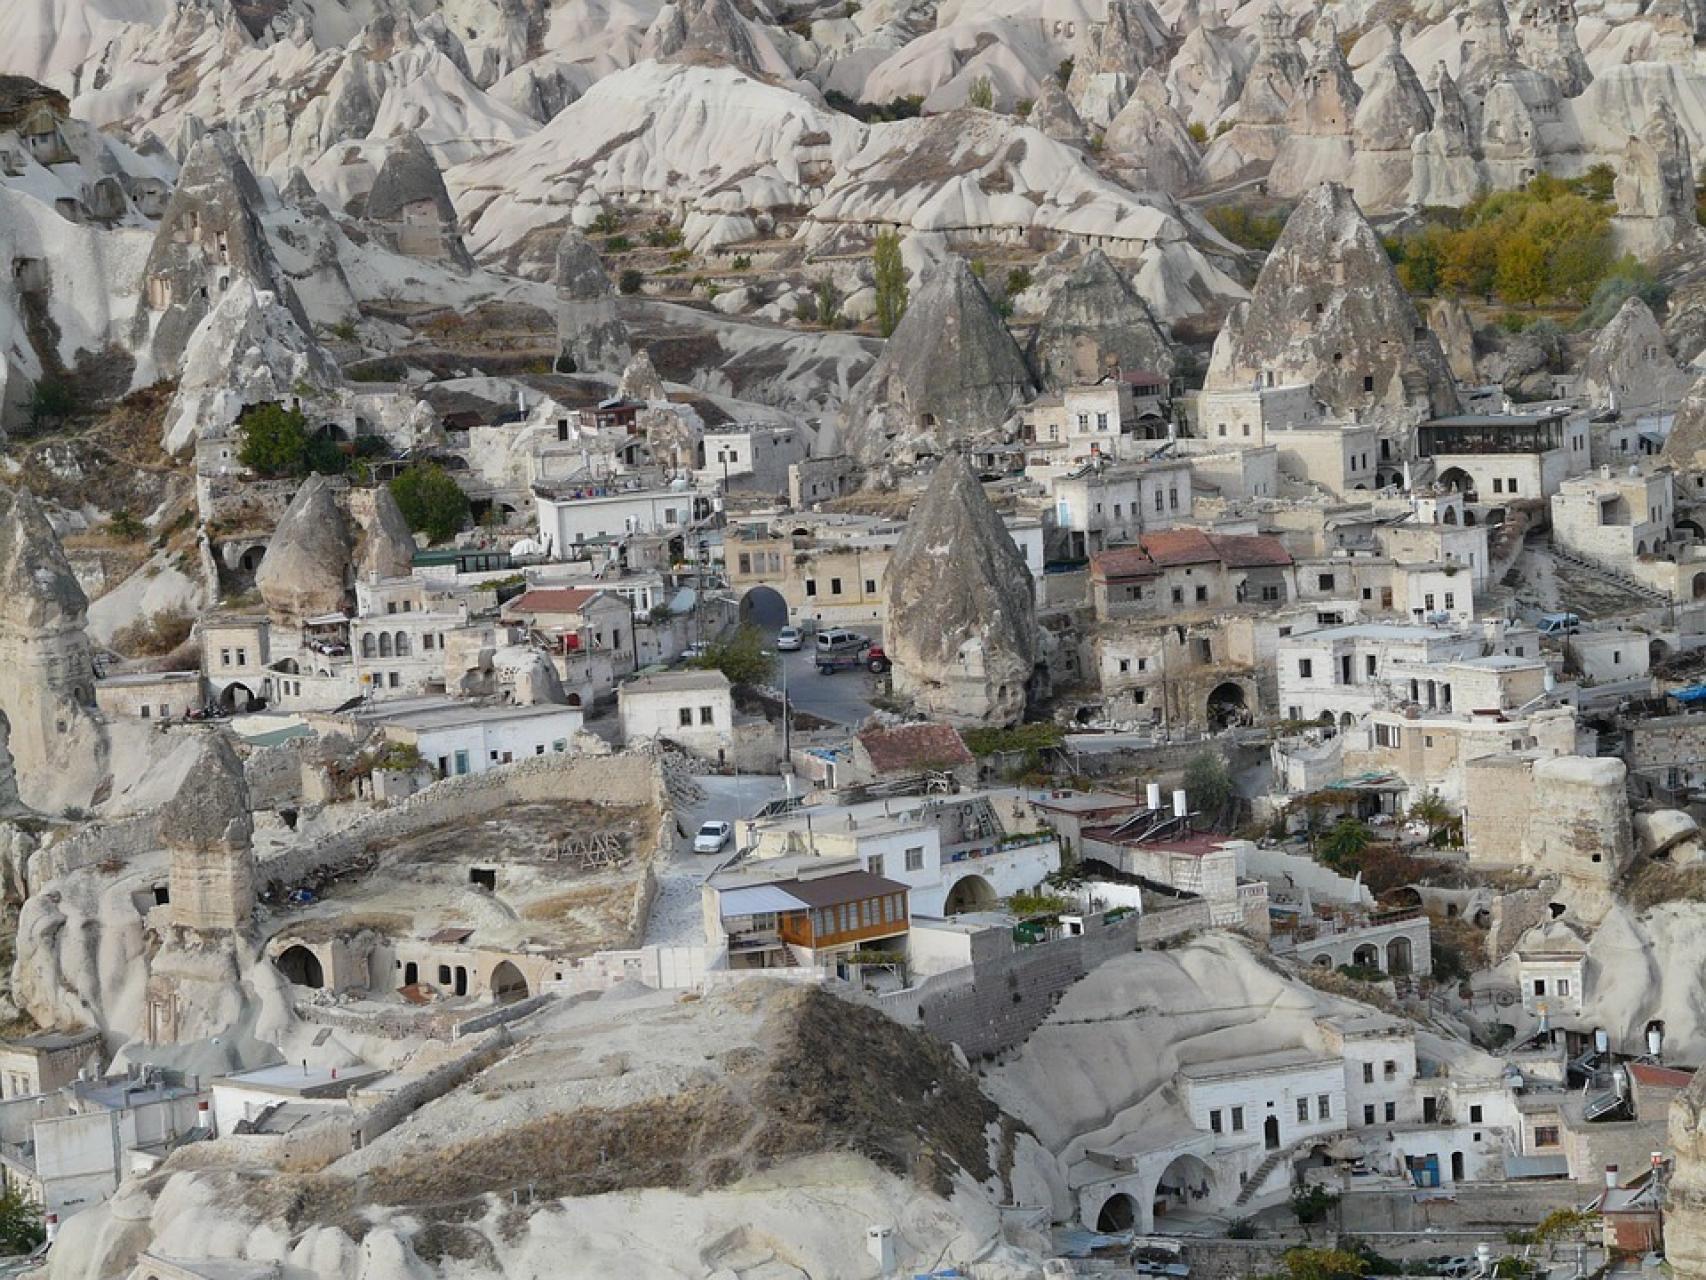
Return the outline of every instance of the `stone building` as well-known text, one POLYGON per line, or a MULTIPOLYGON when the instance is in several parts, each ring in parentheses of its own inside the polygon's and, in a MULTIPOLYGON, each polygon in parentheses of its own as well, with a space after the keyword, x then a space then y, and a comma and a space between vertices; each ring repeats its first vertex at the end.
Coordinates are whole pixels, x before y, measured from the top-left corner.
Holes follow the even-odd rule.
POLYGON ((1637 557, 1664 555, 1675 534, 1674 474, 1669 470, 1616 472, 1604 466, 1596 473, 1565 481, 1551 500, 1553 541, 1565 551, 1628 575, 1637 557))

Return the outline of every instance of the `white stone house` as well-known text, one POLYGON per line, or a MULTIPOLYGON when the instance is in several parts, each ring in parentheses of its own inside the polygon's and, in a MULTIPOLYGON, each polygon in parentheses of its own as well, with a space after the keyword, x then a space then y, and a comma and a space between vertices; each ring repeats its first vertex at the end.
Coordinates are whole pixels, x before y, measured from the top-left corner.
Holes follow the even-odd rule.
POLYGON ((1551 500, 1553 539, 1559 547, 1580 557, 1629 574, 1637 557, 1664 554, 1674 536, 1675 497, 1672 472, 1665 470, 1649 472, 1615 472, 1608 466, 1595 473, 1563 482, 1551 500))
POLYGON ((685 487, 646 488, 637 486, 590 485, 552 489, 538 487, 534 490, 539 533, 556 559, 575 558, 575 552, 589 544, 601 544, 636 535, 677 535, 713 514, 712 499, 685 487))
POLYGON ((1067 535, 1068 554, 1076 559, 1088 556, 1110 545, 1131 542, 1146 532, 1170 528, 1189 521, 1194 513, 1191 464, 1180 459, 1155 462, 1093 468, 1081 474, 1056 478, 1052 484, 1053 524, 1067 535))
POLYGON ((621 685, 616 692, 623 741, 629 744, 664 739, 698 756, 722 763, 733 748, 733 700, 728 677, 715 670, 691 670, 640 676, 621 685))
POLYGON ((521 705, 460 700, 441 697, 389 700, 364 706, 342 717, 329 717, 334 726, 341 720, 354 727, 375 729, 389 742, 416 747, 424 761, 443 777, 478 773, 533 756, 568 752, 583 725, 582 709, 553 703, 521 705))
POLYGON ((1382 1015, 1331 1017, 1318 1022, 1327 1050, 1339 1054, 1344 1061, 1348 1123, 1355 1128, 1384 1124, 1410 1124, 1421 1120, 1421 1104, 1415 1088, 1418 1075, 1414 1034, 1403 1021, 1382 1015))
POLYGON ((1277 652, 1279 703, 1286 718, 1300 721, 1332 718, 1346 727, 1408 691, 1411 697, 1429 707, 1452 707, 1452 683, 1427 670, 1432 665, 1480 655, 1481 641, 1477 635, 1420 626, 1371 623, 1319 630, 1280 639, 1277 652))

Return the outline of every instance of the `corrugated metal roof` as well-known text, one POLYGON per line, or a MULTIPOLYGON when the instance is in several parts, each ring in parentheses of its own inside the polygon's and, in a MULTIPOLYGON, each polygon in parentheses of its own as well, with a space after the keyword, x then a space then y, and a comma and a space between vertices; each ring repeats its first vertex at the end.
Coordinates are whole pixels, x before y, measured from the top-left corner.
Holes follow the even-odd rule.
POLYGON ((805 910, 807 904, 775 885, 762 885, 721 891, 718 896, 719 916, 724 919, 757 914, 805 910))
POLYGON ((1506 1155, 1503 1159, 1505 1174, 1508 1179, 1537 1179, 1569 1176, 1568 1162, 1565 1156, 1524 1156, 1506 1155))

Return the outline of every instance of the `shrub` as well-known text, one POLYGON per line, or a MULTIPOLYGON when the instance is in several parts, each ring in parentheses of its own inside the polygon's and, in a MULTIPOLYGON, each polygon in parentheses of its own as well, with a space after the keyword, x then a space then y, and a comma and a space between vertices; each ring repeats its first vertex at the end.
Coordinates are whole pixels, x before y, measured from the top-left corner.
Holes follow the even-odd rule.
POLYGON ((727 638, 710 643, 701 657, 692 661, 690 665, 698 668, 720 670, 734 685, 758 685, 768 682, 774 668, 775 656, 765 648, 763 633, 756 627, 745 623, 727 638))
POLYGON ((731 264, 733 270, 743 272, 751 269, 752 261, 749 255, 736 255, 731 264))
POLYGON ((994 99, 993 86, 987 77, 979 77, 973 84, 968 94, 968 104, 974 108, 987 111, 993 108, 994 99))
POLYGON ((1183 784, 1189 798, 1199 812, 1212 815, 1218 819, 1234 798, 1234 790, 1231 777, 1224 758, 1217 753, 1205 750, 1195 755, 1188 761, 1184 771, 1183 784))
POLYGON ((1201 122, 1192 122, 1187 127, 1188 135, 1200 146, 1206 146, 1210 140, 1207 126, 1201 122))
POLYGON ((1055 75, 1058 83, 1062 89, 1068 87, 1075 65, 1075 59, 1067 56, 1056 68, 1055 75))
POLYGON ((1032 272, 1028 267, 1021 266, 1009 270, 1005 284, 1005 292, 1010 296, 1024 291, 1030 288, 1034 282, 1032 272))
POLYGON ((189 613, 177 610, 161 610, 118 629, 112 637, 113 647, 122 653, 133 656, 158 656, 170 653, 186 641, 192 632, 194 619, 189 613))
POLYGON ((135 541, 145 536, 147 532, 146 525, 129 511, 121 509, 110 517, 107 523, 107 530, 113 537, 126 541, 135 541))
POLYGON ((630 268, 622 271, 619 277, 618 286, 621 293, 625 295, 632 295, 640 292, 644 284, 644 274, 637 269, 630 268))
POLYGON ((592 229, 595 233, 606 236, 615 234, 620 228, 620 218, 614 211, 604 210, 596 217, 592 225, 592 229))
POLYGON ((406 469, 390 483, 390 490, 401 512, 413 530, 426 533, 431 541, 440 542, 450 538, 468 522, 470 511, 467 497, 449 474, 435 463, 417 463, 406 469))
POLYGON ((79 411, 79 403, 73 390, 67 382, 50 376, 37 383, 32 394, 29 410, 31 428, 38 428, 61 423, 79 411))
POLYGON ((1225 237, 1240 247, 1265 252, 1272 248, 1284 227, 1286 217, 1279 215, 1267 216, 1255 214, 1242 206, 1223 205, 1206 210, 1206 216, 1211 225, 1225 237))
POLYGON ((608 237, 605 242, 605 249, 611 253, 621 253, 626 252, 632 248, 632 242, 627 236, 618 234, 608 237))

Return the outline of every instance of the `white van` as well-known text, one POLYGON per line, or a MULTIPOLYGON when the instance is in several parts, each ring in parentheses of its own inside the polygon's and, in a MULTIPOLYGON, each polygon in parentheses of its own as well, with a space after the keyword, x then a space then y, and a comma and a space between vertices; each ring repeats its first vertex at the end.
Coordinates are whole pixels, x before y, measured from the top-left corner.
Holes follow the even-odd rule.
POLYGON ((816 649, 819 654, 839 653, 864 647, 870 643, 865 636, 847 629, 832 629, 818 632, 816 636, 816 649))

